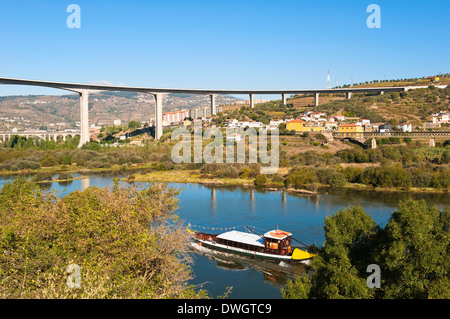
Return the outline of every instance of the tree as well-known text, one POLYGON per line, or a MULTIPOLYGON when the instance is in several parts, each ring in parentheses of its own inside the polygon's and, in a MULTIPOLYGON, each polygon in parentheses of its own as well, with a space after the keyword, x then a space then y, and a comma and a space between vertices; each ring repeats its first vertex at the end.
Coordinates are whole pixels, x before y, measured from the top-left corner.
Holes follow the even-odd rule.
POLYGON ((141 127, 141 123, 138 121, 132 120, 134 121, 130 121, 128 124, 128 127, 129 129, 134 128, 139 128, 141 127))
POLYGON ((326 240, 323 247, 318 250, 317 255, 311 262, 311 269, 314 273, 309 278, 306 274, 295 281, 292 281, 282 290, 283 298, 355 298, 369 298, 370 294, 366 283, 366 279, 361 275, 361 269, 356 268, 355 265, 360 265, 357 259, 366 257, 366 252, 356 249, 355 243, 363 244, 371 234, 375 233, 376 229, 375 223, 371 217, 365 213, 363 209, 359 207, 352 207, 338 212, 332 216, 325 219, 324 224, 325 234, 326 240))
POLYGON ((258 174, 260 175, 257 175, 254 182, 255 186, 262 186, 266 184, 267 183, 267 179, 266 175, 262 174, 258 174))
POLYGON ((315 171, 307 167, 299 167, 301 168, 296 168, 291 171, 285 181, 286 186, 291 186, 295 188, 300 188, 308 184, 317 183, 318 179, 317 175, 316 175, 315 171))
POLYGON ((446 210, 441 212, 435 207, 429 208, 424 200, 418 201, 408 200, 400 203, 398 210, 393 213, 384 231, 383 247, 379 262, 380 268, 384 269, 382 279, 382 298, 450 298, 449 267, 450 262, 449 255, 450 239, 449 235, 450 217, 450 211, 446 210))
POLYGON ((54 193, 42 192, 35 184, 24 179, 19 179, 11 183, 5 184, 0 192, 0 280, 0 298, 193 298, 203 296, 185 284, 190 277, 188 268, 185 262, 189 261, 188 233, 173 212, 177 207, 176 190, 161 184, 153 184, 142 190, 132 185, 120 186, 116 182, 112 189, 88 188, 84 191, 75 191, 60 199, 54 193), (70 288, 67 284, 67 267, 72 264, 80 266, 80 288, 70 288))
POLYGON ((322 248, 312 248, 317 254, 311 263, 312 276, 304 275, 289 282, 282 291, 283 298, 437 298, 446 299, 450 298, 449 263, 450 236, 449 238, 450 210, 440 212, 436 207, 429 208, 425 201, 406 200, 400 203, 398 210, 394 212, 384 229, 375 225, 374 220, 359 207, 352 207, 343 210, 325 219, 324 226, 326 240, 322 248), (381 273, 381 288, 367 288, 367 266, 372 264, 379 265, 381 273))
POLYGON ((329 182, 330 186, 334 188, 341 187, 345 185, 347 181, 345 177, 342 173, 335 173, 330 177, 330 181, 329 182))

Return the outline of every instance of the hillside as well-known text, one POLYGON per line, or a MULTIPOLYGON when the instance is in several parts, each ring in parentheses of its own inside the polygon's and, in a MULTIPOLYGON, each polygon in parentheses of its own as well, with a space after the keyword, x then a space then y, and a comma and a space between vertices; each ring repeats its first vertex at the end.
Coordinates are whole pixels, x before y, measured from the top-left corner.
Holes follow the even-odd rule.
MULTIPOLYGON (((36 128, 49 125, 71 127, 75 127, 75 123, 79 120, 79 98, 78 93, 58 96, 16 96, 0 97, 0 130, 8 130, 14 127, 20 130, 27 127, 36 128)), ((135 120, 141 121, 146 120, 154 116, 154 108, 155 102, 152 95, 141 94, 129 92, 103 92, 94 94, 90 94, 89 103, 90 124, 112 124, 115 119, 121 119, 123 123, 135 120)), ((164 96, 163 105, 163 113, 183 108, 187 109, 210 106, 210 97, 202 95, 176 94, 169 94, 164 96)), ((216 100, 216 105, 229 104, 235 102, 236 97, 217 95, 216 100)))

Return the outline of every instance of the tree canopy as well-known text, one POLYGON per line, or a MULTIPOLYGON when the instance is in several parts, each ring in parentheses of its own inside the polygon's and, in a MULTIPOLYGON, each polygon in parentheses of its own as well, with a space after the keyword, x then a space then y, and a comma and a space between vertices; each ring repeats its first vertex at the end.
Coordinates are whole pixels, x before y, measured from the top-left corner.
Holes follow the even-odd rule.
POLYGON ((185 283, 190 278, 187 234, 174 212, 177 207, 176 190, 160 184, 154 184, 142 190, 132 185, 120 186, 116 183, 113 189, 91 187, 83 191, 75 191, 62 198, 51 192, 43 192, 32 182, 20 178, 12 183, 5 184, 0 193, 0 298, 188 298, 201 296, 201 292, 195 291, 185 283), (79 288, 68 287, 68 265, 79 265, 81 284, 79 288))
POLYGON ((319 298, 323 299, 346 298, 358 299, 387 298, 405 299, 440 298, 450 298, 449 271, 449 231, 450 213, 447 209, 441 213, 436 207, 427 207, 425 201, 406 200, 400 203, 398 210, 394 212, 384 228, 377 226, 372 218, 360 207, 351 207, 326 218, 324 226, 326 239, 322 248, 315 248, 318 255, 311 262, 309 274, 290 281, 282 291, 284 298, 319 298), (380 270, 380 288, 369 288, 367 282, 370 273, 367 267, 373 264, 378 265, 380 270))

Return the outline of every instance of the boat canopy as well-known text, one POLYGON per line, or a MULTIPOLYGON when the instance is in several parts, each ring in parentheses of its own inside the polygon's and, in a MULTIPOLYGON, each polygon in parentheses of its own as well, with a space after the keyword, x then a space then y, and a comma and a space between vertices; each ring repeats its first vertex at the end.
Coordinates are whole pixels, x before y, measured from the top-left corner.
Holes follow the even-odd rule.
POLYGON ((281 240, 292 235, 291 233, 284 231, 276 229, 276 230, 269 231, 264 234, 264 237, 278 240, 281 240))
POLYGON ((245 244, 252 245, 260 247, 264 247, 264 240, 259 236, 255 234, 246 233, 233 230, 233 231, 226 232, 219 235, 216 237, 221 239, 226 240, 237 242, 245 244))

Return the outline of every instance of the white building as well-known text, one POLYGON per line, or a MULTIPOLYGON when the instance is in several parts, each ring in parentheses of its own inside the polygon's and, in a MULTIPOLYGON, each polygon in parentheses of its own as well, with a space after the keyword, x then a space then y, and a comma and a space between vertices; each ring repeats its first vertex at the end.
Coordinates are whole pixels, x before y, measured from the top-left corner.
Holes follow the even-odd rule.
POLYGON ((335 121, 343 121, 345 120, 345 116, 343 115, 342 115, 338 114, 340 115, 336 115, 333 117, 337 120, 335 121))
POLYGON ((238 125, 238 121, 237 119, 234 119, 230 120, 226 120, 226 126, 232 128, 236 128, 238 125))
POLYGON ((412 127, 411 123, 402 123, 398 125, 397 128, 401 129, 402 132, 410 132, 412 131, 412 127))
POLYGON ((275 128, 279 126, 281 124, 285 122, 282 120, 270 120, 269 125, 271 126, 269 127, 275 128))
POLYGON ((448 112, 444 111, 441 111, 441 112, 433 114, 432 117, 432 123, 449 123, 449 116, 448 112))
POLYGON ((265 125, 261 122, 247 122, 248 124, 247 126, 251 128, 263 128, 265 125))
POLYGON ((227 141, 238 142, 240 141, 242 136, 240 136, 242 135, 237 133, 234 133, 227 135, 226 138, 227 141))

